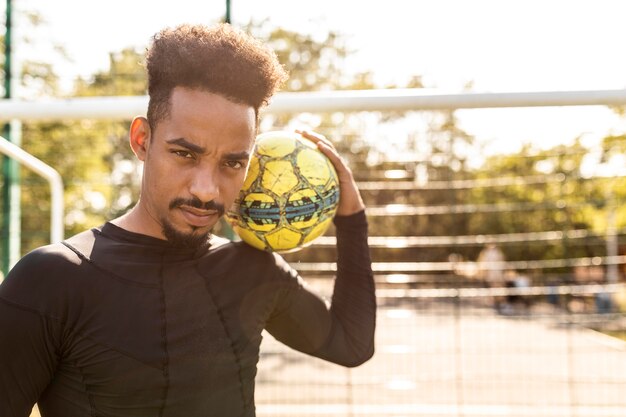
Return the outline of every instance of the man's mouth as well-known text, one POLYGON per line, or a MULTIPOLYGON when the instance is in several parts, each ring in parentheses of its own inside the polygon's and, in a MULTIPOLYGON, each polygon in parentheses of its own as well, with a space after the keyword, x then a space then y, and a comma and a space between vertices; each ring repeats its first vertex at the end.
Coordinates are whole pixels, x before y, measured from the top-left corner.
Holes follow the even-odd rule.
POLYGON ((169 205, 170 210, 179 210, 185 220, 186 223, 193 228, 204 228, 213 226, 224 213, 224 205, 215 201, 202 202, 196 198, 187 199, 181 198, 174 198, 169 205))
POLYGON ((208 210, 200 209, 193 207, 184 205, 177 207, 180 209, 183 216, 188 224, 194 227, 206 227, 211 225, 215 222, 215 218, 220 216, 219 210, 208 210))

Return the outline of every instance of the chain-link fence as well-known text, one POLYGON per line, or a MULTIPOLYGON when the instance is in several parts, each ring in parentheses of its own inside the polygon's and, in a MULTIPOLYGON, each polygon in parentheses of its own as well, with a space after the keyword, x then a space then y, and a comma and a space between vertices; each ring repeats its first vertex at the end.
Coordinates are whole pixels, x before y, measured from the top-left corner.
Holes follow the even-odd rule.
POLYGON ((626 341, 606 334, 624 328, 626 316, 616 313, 611 303, 624 302, 626 285, 610 286, 565 286, 533 288, 472 288, 443 290, 380 290, 375 357, 360 368, 346 369, 289 350, 268 335, 263 346, 257 381, 257 409, 260 416, 424 416, 624 416, 626 408, 626 341))

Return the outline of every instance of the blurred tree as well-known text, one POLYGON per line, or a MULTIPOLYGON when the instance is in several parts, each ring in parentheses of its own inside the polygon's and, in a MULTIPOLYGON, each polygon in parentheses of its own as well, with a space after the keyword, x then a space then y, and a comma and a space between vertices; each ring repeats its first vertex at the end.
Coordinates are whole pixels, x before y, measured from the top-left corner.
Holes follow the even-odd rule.
POLYGON ((0 79, 2 82, 2 95, 4 98, 5 90, 5 86, 4 88, 5 82, 5 69, 4 71, 6 59, 5 48, 6 47, 5 42, 5 35, 0 33, 0 79))
MULTIPOLYGON (((258 22, 253 20, 243 28, 254 36, 265 41, 276 53, 279 60, 289 74, 289 78, 282 90, 288 92, 323 91, 331 91, 349 89, 369 89, 374 87, 372 73, 364 72, 354 75, 347 74, 342 69, 346 59, 353 52, 346 46, 344 38, 340 33, 331 31, 318 38, 310 34, 305 34, 272 26, 268 20, 258 22)), ((338 124, 345 126, 351 123, 343 114, 333 113, 326 114, 293 114, 269 115, 263 118, 262 129, 267 130, 285 128, 291 125, 307 126, 335 138, 340 138, 344 136, 337 131, 338 124)), ((348 149, 355 137, 349 137, 338 145, 341 149, 348 149)))
MULTIPOLYGON (((527 144, 518 153, 507 155, 499 155, 488 158, 483 166, 476 170, 476 179, 491 179, 516 177, 520 180, 514 185, 474 188, 469 195, 468 202, 484 205, 508 204, 511 209, 495 212, 478 212, 472 215, 467 232, 476 235, 487 234, 556 231, 564 231, 563 240, 546 243, 539 242, 503 247, 508 260, 569 258, 601 256, 605 253, 603 240, 593 236, 587 239, 568 240, 566 231, 584 229, 601 236, 606 230, 606 190, 610 183, 622 203, 626 198, 626 182, 623 177, 601 178, 582 171, 592 154, 592 150, 583 146, 579 139, 571 145, 561 145, 545 150, 538 150, 527 144), (524 178, 533 179, 525 184, 524 178)), ((606 156, 609 149, 615 154, 626 145, 623 137, 606 137, 602 148, 606 156)), ((622 208, 617 227, 623 229, 626 225, 626 213, 622 208)))
MULTIPOLYGON (((44 96, 55 96, 59 94, 59 78, 50 62, 41 59, 42 43, 49 49, 45 54, 52 59, 65 61, 69 59, 65 48, 61 45, 48 39, 44 42, 38 37, 43 35, 41 28, 45 27, 47 23, 39 12, 20 7, 13 9, 14 26, 19 27, 18 37, 13 39, 14 48, 20 52, 19 68, 14 68, 15 73, 20 75, 19 92, 19 98, 36 98, 44 96)), ((0 47, 1 59, 0 63, 5 64, 5 34, 1 34, 0 39, 0 47)), ((3 65, 0 71, 4 80, 3 65)))
POLYGON ((601 151, 598 160, 599 166, 599 175, 603 177, 600 181, 600 191, 596 197, 604 200, 604 204, 598 204, 599 209, 603 210, 603 215, 595 216, 596 220, 593 224, 594 230, 606 230, 606 223, 608 210, 615 209, 615 215, 616 227, 623 230, 626 226, 626 134, 620 135, 609 135, 603 138, 600 149, 601 151))
MULTIPOLYGON (((57 169, 64 179, 66 212, 66 236, 99 224, 126 211, 138 198, 139 164, 132 154, 126 140, 128 121, 103 121, 82 120, 59 122, 26 122, 23 126, 23 148, 57 169)), ((118 53, 111 53, 109 70, 96 72, 89 80, 77 79, 73 96, 140 95, 145 94, 145 77, 141 64, 144 55, 126 48, 118 53)), ((22 192, 23 222, 23 250, 27 251, 46 242, 49 228, 47 213, 49 209, 49 192, 46 184, 37 176, 23 169, 23 182, 26 192, 22 192)), ((26 79, 30 77, 45 85, 55 79, 30 70, 24 73, 26 79)))
POLYGON ((127 48, 117 52, 113 52, 109 53, 109 68, 104 71, 99 71, 94 74, 88 79, 79 78, 75 83, 74 92, 74 96, 135 96, 147 94, 147 81, 143 65, 145 57, 143 53, 131 48, 127 48))
MULTIPOLYGON (((331 31, 318 38, 310 34, 305 34, 274 26, 270 24, 269 20, 258 21, 250 21, 243 29, 256 37, 265 41, 276 53, 279 60, 289 74, 289 79, 284 87, 284 91, 312 91, 344 89, 349 85, 353 85, 357 81, 367 82, 367 75, 363 74, 355 79, 342 70, 346 59, 352 51, 347 48, 344 38, 339 32, 331 31)), ((365 84, 363 88, 372 88, 365 84)))

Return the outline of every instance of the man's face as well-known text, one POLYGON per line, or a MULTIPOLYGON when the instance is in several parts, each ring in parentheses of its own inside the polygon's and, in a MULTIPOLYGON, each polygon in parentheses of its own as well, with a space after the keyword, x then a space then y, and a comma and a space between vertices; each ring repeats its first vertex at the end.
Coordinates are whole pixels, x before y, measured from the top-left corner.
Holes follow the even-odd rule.
POLYGON ((207 92, 178 87, 172 93, 170 115, 158 123, 147 142, 144 160, 144 172, 140 204, 149 217, 148 222, 153 228, 151 234, 165 238, 176 244, 194 247, 204 244, 211 229, 236 198, 243 183, 254 141, 255 131, 255 113, 253 107, 232 102, 222 96, 207 92))

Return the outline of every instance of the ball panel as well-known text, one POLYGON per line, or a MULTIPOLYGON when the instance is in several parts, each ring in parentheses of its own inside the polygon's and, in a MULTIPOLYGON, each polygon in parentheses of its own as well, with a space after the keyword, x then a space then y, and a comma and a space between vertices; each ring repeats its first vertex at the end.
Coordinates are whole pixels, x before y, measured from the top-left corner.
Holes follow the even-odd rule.
POLYGON ((301 173, 312 186, 322 186, 328 183, 332 175, 329 165, 328 166, 326 156, 317 150, 308 149, 304 149, 298 153, 296 159, 296 163, 301 173))
POLYGON ((268 156, 274 158, 280 158, 290 154, 296 149, 297 143, 295 135, 288 132, 283 132, 282 134, 276 135, 262 134, 257 137, 256 150, 255 152, 260 155, 268 156))
POLYGON ((293 169, 292 162, 288 160, 273 160, 265 164, 262 176, 262 187, 278 195, 283 195, 297 186, 299 181, 293 169))
POLYGON ((242 188, 246 190, 250 188, 257 179, 259 175, 259 160, 256 158, 251 158, 246 174, 242 188))
POLYGON ((327 218, 327 219, 319 223, 314 227, 312 229, 305 237, 303 241, 304 244, 310 244, 314 240, 325 233, 330 226, 333 218, 327 218))
POLYGON ((284 228, 268 233, 265 238, 269 246, 275 251, 284 251, 291 250, 299 246, 303 237, 302 234, 293 230, 284 228))
POLYGON ((243 201, 239 203, 238 211, 240 219, 240 224, 245 223, 250 229, 263 232, 267 232, 275 229, 280 224, 280 205, 270 196, 263 193, 250 193, 244 197, 243 201))
POLYGON ((258 249, 262 250, 266 250, 267 248, 266 244, 252 231, 245 228, 239 227, 233 227, 234 230, 241 238, 244 241, 248 244, 258 249))
POLYGON ((285 208, 285 216, 287 221, 294 227, 301 230, 313 226, 319 219, 320 205, 323 203, 321 198, 313 189, 309 188, 297 191, 290 195, 285 208))

